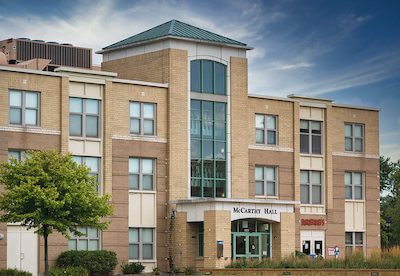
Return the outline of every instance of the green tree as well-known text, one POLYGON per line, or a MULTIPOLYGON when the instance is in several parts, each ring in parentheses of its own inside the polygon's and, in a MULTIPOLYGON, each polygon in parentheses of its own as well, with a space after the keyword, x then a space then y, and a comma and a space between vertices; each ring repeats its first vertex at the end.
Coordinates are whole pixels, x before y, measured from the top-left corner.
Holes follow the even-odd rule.
POLYGON ((390 161, 390 158, 380 157, 380 183, 381 193, 384 192, 381 197, 381 243, 383 247, 388 247, 396 245, 400 245, 400 174, 400 160, 394 163, 390 161))
POLYGON ((113 213, 113 208, 109 201, 110 195, 97 196, 96 188, 97 184, 94 177, 89 177, 89 169, 74 162, 71 155, 60 154, 55 151, 30 151, 25 161, 18 162, 16 158, 12 158, 8 162, 0 163, 0 183, 4 184, 5 190, 0 196, 0 208, 4 213, 0 218, 2 222, 20 223, 29 229, 34 228, 36 233, 44 237, 45 253, 45 275, 48 275, 48 235, 55 231, 57 231, 70 239, 69 233, 79 236, 85 235, 77 230, 77 226, 84 226, 95 227, 102 230, 108 227, 109 222, 100 219, 113 213))

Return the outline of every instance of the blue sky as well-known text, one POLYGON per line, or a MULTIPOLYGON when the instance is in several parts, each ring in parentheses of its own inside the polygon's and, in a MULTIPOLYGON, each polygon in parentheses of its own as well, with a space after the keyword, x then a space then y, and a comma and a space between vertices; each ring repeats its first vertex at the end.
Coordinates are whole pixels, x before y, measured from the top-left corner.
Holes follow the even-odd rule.
MULTIPOLYGON (((398 14, 400 1, 324 1, 320 0, 238 1, 227 0, 211 1, 152 1, 148 0, 114 1, 109 0, 87 1, 70 0, 66 1, 24 1, 16 0, 10 1, 0 0, 0 39, 15 37, 26 37, 51 41, 66 42, 85 47, 89 47, 96 51, 110 44, 172 19, 176 19, 246 43, 256 48, 248 53, 249 63, 249 92, 278 96, 285 96, 292 93, 333 98, 339 103, 380 107, 380 152, 394 160, 400 159, 400 22, 398 14)), ((102 57, 96 54, 93 61, 99 65, 102 57)))

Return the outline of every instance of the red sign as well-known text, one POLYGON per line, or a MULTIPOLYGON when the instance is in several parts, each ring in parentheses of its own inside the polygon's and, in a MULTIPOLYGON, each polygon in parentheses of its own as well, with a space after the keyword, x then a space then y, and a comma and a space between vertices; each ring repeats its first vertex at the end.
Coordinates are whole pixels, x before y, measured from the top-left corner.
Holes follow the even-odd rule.
POLYGON ((319 219, 301 219, 301 225, 306 226, 314 225, 319 226, 321 226, 325 225, 325 219, 323 218, 319 219))

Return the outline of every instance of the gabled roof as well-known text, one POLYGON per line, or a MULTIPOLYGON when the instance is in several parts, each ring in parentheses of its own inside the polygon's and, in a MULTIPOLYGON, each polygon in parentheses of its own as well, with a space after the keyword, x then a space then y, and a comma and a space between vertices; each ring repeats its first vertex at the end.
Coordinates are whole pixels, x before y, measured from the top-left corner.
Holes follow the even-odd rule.
POLYGON ((99 52, 110 50, 114 48, 117 48, 146 41, 161 38, 179 38, 190 39, 212 43, 225 44, 233 46, 249 48, 247 44, 222 36, 176 20, 172 20, 152 28, 148 30, 125 39, 105 47, 99 52))

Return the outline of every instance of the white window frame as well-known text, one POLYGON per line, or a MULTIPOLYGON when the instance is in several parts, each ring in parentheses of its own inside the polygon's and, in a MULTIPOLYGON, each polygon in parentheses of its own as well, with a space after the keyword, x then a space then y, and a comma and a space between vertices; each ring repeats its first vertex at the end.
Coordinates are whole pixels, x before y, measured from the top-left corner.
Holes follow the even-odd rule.
POLYGON ((255 196, 260 197, 270 197, 277 198, 279 193, 278 192, 278 167, 276 166, 265 166, 261 165, 261 166, 256 165, 255 168, 262 168, 263 170, 263 174, 264 178, 262 179, 256 179, 256 176, 255 179, 255 185, 257 181, 258 182, 263 182, 263 189, 264 193, 262 195, 260 194, 256 194, 255 192, 255 196), (267 169, 269 168, 273 168, 274 170, 275 176, 275 180, 273 181, 267 179, 267 169), (273 195, 268 195, 267 191, 268 185, 268 183, 274 183, 274 188, 275 194, 273 195))
POLYGON ((301 138, 300 141, 300 153, 303 154, 322 155, 324 154, 324 148, 323 137, 324 139, 323 133, 324 129, 324 125, 322 121, 309 120, 305 120, 301 119, 300 121, 300 125, 301 125, 301 121, 305 121, 308 122, 308 131, 307 133, 303 132, 301 132, 301 126, 300 129, 300 138, 303 134, 303 136, 308 136, 308 152, 301 152, 301 138), (315 136, 320 136, 321 138, 321 152, 319 153, 313 153, 312 142, 312 137, 314 137, 315 136), (321 127, 321 134, 318 134, 312 133, 312 128, 311 126, 312 122, 320 123, 321 127))
POLYGON ((18 160, 18 162, 25 161, 26 157, 27 159, 26 152, 27 151, 23 150, 9 149, 8 152, 8 163, 10 160, 10 153, 16 153, 19 155, 17 156, 16 156, 18 160))
POLYGON ((40 127, 40 111, 41 93, 36 91, 28 91, 22 90, 10 89, 8 94, 9 98, 8 117, 8 121, 9 125, 13 126, 34 127, 40 127), (32 93, 37 94, 37 108, 30 107, 26 107, 26 94, 28 93, 32 93), (26 124, 25 121, 25 111, 27 110, 36 110, 36 124, 26 124), (21 111, 21 124, 15 123, 11 123, 11 115, 10 117, 11 108, 16 109, 20 109, 21 111), (11 98, 10 96, 11 92, 18 92, 22 93, 21 100, 21 106, 12 106, 11 103, 11 98))
POLYGON ((130 157, 129 160, 134 159, 138 159, 139 161, 139 171, 138 173, 130 171, 129 164, 128 165, 128 170, 129 176, 132 175, 137 175, 138 177, 138 187, 137 189, 133 188, 130 188, 129 177, 128 180, 128 186, 129 190, 134 191, 155 191, 156 189, 156 181, 155 175, 156 177, 155 167, 156 159, 152 158, 151 158, 150 158, 130 157), (152 189, 143 189, 143 176, 152 176, 152 189), (151 160, 152 162, 152 173, 143 173, 143 160, 151 160))
POLYGON ((347 248, 351 248, 351 252, 355 252, 354 251, 359 248, 360 249, 364 252, 365 238, 365 236, 364 232, 349 232, 345 232, 345 248, 347 252, 347 248), (355 241, 356 243, 355 237, 356 233, 357 233, 361 234, 362 240, 362 244, 356 244, 355 241), (352 239, 352 240, 351 244, 346 243, 346 234, 349 234, 347 233, 351 233, 352 239))
POLYGON ((346 191, 345 192, 345 200, 364 200, 364 190, 365 185, 364 174, 363 172, 349 171, 345 171, 344 181, 345 185, 345 191, 346 189, 346 187, 351 187, 351 198, 346 198, 346 191), (355 174, 361 174, 361 184, 357 184, 357 185, 353 183, 354 175, 355 174), (355 196, 355 189, 356 187, 360 187, 361 189, 361 197, 360 199, 356 199, 355 196), (350 184, 346 184, 346 174, 351 174, 351 182, 350 184))
POLYGON ((345 125, 349 125, 351 126, 352 134, 353 135, 349 136, 344 135, 344 151, 349 152, 360 153, 364 153, 365 151, 365 125, 360 123, 349 123, 345 122, 344 124, 344 128, 347 126, 345 125), (361 126, 362 130, 362 137, 356 137, 354 133, 354 127, 357 126, 361 126), (356 151, 355 146, 355 141, 358 139, 362 141, 361 143, 362 149, 361 151, 356 151), (351 150, 347 150, 346 147, 346 139, 351 139, 352 143, 352 148, 351 150))
POLYGON ((82 101, 82 112, 71 112, 69 108, 69 117, 70 119, 70 115, 77 115, 81 116, 81 135, 71 135, 70 132, 70 126, 71 122, 69 120, 69 136, 76 137, 88 138, 92 138, 96 139, 101 138, 101 115, 100 117, 101 111, 101 100, 97 99, 88 98, 70 97, 69 98, 69 106, 70 104, 70 99, 74 98, 83 100, 82 101), (86 116, 97 117, 97 135, 96 137, 92 136, 87 136, 86 131, 86 116), (98 114, 88 113, 86 111, 86 101, 89 100, 94 100, 98 102, 98 114))
POLYGON ((257 144, 271 146, 277 146, 278 144, 278 117, 277 115, 267 114, 255 114, 255 143, 257 144), (257 116, 262 116, 264 119, 264 128, 258 128, 256 125, 257 116), (257 142, 256 139, 256 134, 257 130, 263 131, 264 142, 257 142), (268 138, 268 131, 273 131, 275 134, 275 143, 269 143, 268 138), (270 128, 267 123, 268 120, 266 119, 269 117, 274 117, 275 119, 275 128, 270 128))
MULTIPOLYGON (((308 203, 304 202, 305 203, 301 202, 302 205, 317 205, 319 206, 324 205, 324 176, 323 171, 309 170, 300 170, 300 175, 302 171, 307 172, 308 172, 308 179, 309 179, 308 183, 302 183, 300 180, 300 192, 301 190, 301 186, 307 185, 309 189, 308 188, 309 194, 309 201, 308 203), (312 200, 312 194, 313 186, 320 186, 321 188, 321 193, 320 197, 321 199, 321 203, 313 203, 312 200), (321 183, 313 183, 312 180, 312 172, 316 172, 320 173, 321 177, 321 183)), ((300 202, 301 200, 301 191, 300 193, 300 202)))
POLYGON ((132 103, 136 103, 140 105, 140 117, 130 116, 129 114, 129 131, 130 135, 151 136, 156 136, 157 134, 157 124, 156 126, 157 120, 157 104, 155 103, 144 102, 130 101, 129 104, 129 110, 132 103), (146 104, 153 105, 153 119, 149 118, 144 118, 144 105, 146 104), (153 121, 153 133, 151 134, 144 134, 144 121, 153 121), (130 128, 130 120, 133 119, 139 120, 139 133, 132 132, 130 128))
POLYGON ((139 231, 139 240, 140 241, 136 242, 129 241, 129 248, 131 244, 132 245, 138 245, 139 249, 139 258, 136 259, 130 256, 128 256, 129 258, 129 260, 147 260, 145 261, 151 260, 155 260, 155 231, 156 233, 155 229, 157 228, 149 227, 129 227, 129 231, 134 229, 138 229, 139 231), (151 229, 152 231, 152 242, 143 242, 143 229, 151 229), (151 245, 152 247, 152 258, 143 258, 143 245, 151 245))
POLYGON ((89 227, 83 226, 82 227, 78 227, 77 231, 83 232, 79 230, 86 227, 86 236, 79 236, 81 237, 75 236, 70 232, 70 241, 76 240, 76 249, 71 249, 70 246, 69 242, 68 244, 68 250, 80 250, 79 247, 79 241, 87 241, 87 250, 92 251, 96 251, 101 250, 101 246, 100 242, 101 238, 100 239, 101 233, 102 232, 98 229, 96 229, 97 231, 97 237, 93 238, 94 237, 89 237, 89 229, 92 228, 93 230, 93 227, 89 227), (98 245, 98 249, 96 250, 90 250, 89 247, 90 241, 95 241, 93 240, 97 240, 98 245))

